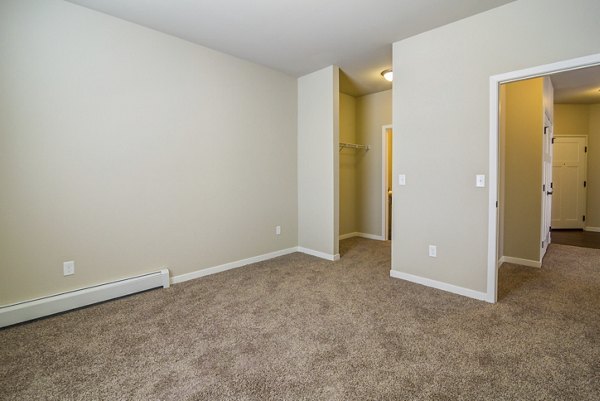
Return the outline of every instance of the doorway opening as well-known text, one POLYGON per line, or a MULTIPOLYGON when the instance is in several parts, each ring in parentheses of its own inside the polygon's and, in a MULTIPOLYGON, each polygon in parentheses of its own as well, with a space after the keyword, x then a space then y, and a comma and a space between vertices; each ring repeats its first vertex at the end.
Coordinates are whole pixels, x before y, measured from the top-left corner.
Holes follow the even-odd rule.
POLYGON ((393 146, 393 130, 392 125, 386 125, 382 127, 382 237, 386 240, 392 240, 392 209, 393 211, 392 202, 393 195, 392 190, 393 186, 392 184, 393 146))
POLYGON ((380 92, 365 94, 355 92, 346 87, 346 93, 340 82, 339 105, 339 228, 338 239, 343 240, 355 237, 383 241, 387 239, 385 225, 387 214, 387 189, 384 195, 381 189, 382 183, 382 170, 385 171, 388 149, 391 153, 391 146, 387 146, 387 142, 382 142, 382 126, 391 129, 392 111, 392 90, 388 89, 380 92))
MULTIPOLYGON (((487 292, 486 301, 497 303, 499 255, 500 243, 500 231, 503 227, 500 223, 500 202, 504 202, 503 195, 499 190, 501 182, 503 166, 500 153, 501 125, 501 85, 533 78, 543 77, 553 74, 581 69, 600 65, 600 54, 589 56, 503 74, 490 77, 490 130, 489 153, 489 180, 490 184, 489 195, 488 224, 488 255, 487 292)), ((546 202, 542 199, 539 220, 543 224, 551 219, 546 218, 549 214, 550 201, 546 202)), ((550 191, 545 186, 545 181, 537 190, 543 189, 545 197, 550 197, 552 193, 552 184, 550 180, 550 191)), ((553 173, 542 165, 539 170, 544 172, 540 178, 540 183, 544 176, 553 173)), ((540 234, 540 244, 544 249, 543 239, 544 225, 541 230, 537 229, 540 234)), ((540 162, 545 159, 540 155, 540 162)))
POLYGON ((541 267, 542 260, 550 242, 550 214, 552 199, 552 176, 553 90, 551 79, 547 77, 539 77, 502 84, 500 90, 499 128, 500 134, 499 165, 499 233, 498 244, 499 264, 506 262, 533 267, 541 267))

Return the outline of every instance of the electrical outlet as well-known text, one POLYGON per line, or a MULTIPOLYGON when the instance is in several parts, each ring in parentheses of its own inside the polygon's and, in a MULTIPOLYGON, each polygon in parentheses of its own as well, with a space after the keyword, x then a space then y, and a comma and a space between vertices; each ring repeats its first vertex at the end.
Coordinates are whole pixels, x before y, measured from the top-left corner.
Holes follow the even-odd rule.
POLYGON ((75 272, 75 262, 73 261, 68 261, 63 263, 63 272, 64 276, 73 275, 75 272))
POLYGON ((281 235, 281 226, 276 226, 275 230, 275 234, 277 235, 281 235))
POLYGON ((433 245, 429 245, 429 256, 432 257, 437 257, 437 246, 433 245))

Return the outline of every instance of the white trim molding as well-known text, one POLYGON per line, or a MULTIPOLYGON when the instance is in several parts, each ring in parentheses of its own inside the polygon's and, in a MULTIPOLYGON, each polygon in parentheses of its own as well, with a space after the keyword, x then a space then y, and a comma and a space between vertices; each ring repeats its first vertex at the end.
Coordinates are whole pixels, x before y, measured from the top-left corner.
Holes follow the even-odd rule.
POLYGON ((303 253, 320 258, 331 261, 337 261, 341 258, 339 253, 334 255, 302 247, 297 247, 297 251, 303 253))
POLYGON ((504 263, 509 263, 514 264, 531 267, 537 268, 541 268, 542 266, 542 261, 538 261, 519 258, 504 256, 502 256, 499 261, 499 266, 500 266, 504 263))
POLYGON ((584 227, 583 230, 589 232, 600 232, 600 227, 591 227, 587 226, 589 227, 584 227))
POLYGON ((358 233, 358 236, 364 238, 374 240, 385 241, 385 237, 380 235, 376 235, 365 233, 358 233))
POLYGON ((349 233, 342 235, 339 236, 339 239, 342 240, 354 237, 360 237, 368 239, 383 241, 385 241, 385 237, 384 236, 376 235, 366 233, 356 232, 352 232, 354 233, 349 233))
POLYGON ((479 300, 487 300, 487 294, 485 293, 458 286, 410 274, 401 272, 394 270, 390 270, 390 275, 391 277, 434 288, 448 292, 460 295, 479 300))
POLYGON ((160 271, 88 287, 67 292, 5 306, 0 308, 0 327, 3 327, 59 313, 132 294, 151 289, 161 287, 165 288, 169 287, 169 272, 166 268, 160 271))
POLYGON ((227 263, 220 265, 206 268, 175 276, 171 278, 171 283, 175 284, 198 278, 210 275, 245 266, 249 264, 260 262, 299 251, 296 246, 291 248, 285 249, 236 261, 227 263))
POLYGON ((313 256, 332 261, 336 261, 340 259, 340 254, 332 255, 302 247, 292 247, 285 249, 276 251, 248 258, 202 269, 172 277, 170 282, 173 284, 181 283, 190 280, 218 273, 256 263, 282 256, 297 252, 304 253, 313 256))

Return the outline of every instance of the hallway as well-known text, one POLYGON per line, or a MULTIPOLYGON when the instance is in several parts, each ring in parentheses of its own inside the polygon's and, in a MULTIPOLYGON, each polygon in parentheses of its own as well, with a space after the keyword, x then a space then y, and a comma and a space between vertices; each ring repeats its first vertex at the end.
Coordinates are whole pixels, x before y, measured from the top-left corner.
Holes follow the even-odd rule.
POLYGON ((600 233, 574 229, 575 230, 552 230, 551 234, 552 244, 570 245, 579 247, 600 249, 600 233))

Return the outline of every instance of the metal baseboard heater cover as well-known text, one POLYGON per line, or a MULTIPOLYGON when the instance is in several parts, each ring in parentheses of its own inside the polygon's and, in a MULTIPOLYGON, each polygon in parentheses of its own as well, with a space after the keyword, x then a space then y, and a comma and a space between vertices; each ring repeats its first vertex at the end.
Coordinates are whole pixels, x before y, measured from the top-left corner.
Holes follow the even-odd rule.
POLYGON ((0 307, 0 327, 4 327, 50 315, 82 307, 151 289, 160 287, 167 288, 170 284, 169 273, 168 269, 164 269, 155 272, 76 290, 37 299, 0 307))

